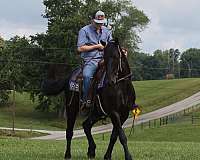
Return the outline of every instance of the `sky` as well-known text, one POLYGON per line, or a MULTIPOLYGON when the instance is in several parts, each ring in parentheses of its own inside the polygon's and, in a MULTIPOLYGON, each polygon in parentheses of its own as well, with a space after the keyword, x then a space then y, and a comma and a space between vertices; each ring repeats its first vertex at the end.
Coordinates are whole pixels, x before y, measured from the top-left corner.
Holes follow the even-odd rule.
POLYGON ((139 9, 143 11, 149 18, 150 22, 146 29, 140 33, 141 40, 142 38, 142 42, 139 47, 145 52, 151 53, 157 49, 161 49, 163 50, 171 48, 176 48, 183 51, 189 48, 200 48, 200 10, 199 8, 200 4, 200 0, 132 0, 134 5, 139 9))
MULTIPOLYGON (((189 48, 200 48, 200 10, 199 8, 200 4, 200 0, 132 0, 133 4, 139 9, 143 11, 149 18, 150 22, 143 32, 139 32, 142 42, 139 46, 143 52, 149 53, 153 53, 156 49, 161 49, 163 50, 171 48, 178 48, 181 52, 189 48)), ((0 36, 5 39, 9 39, 15 35, 26 36, 33 35, 37 33, 44 33, 47 29, 47 20, 42 17, 45 8, 43 5, 42 0, 0 0, 0 36)))
POLYGON ((43 0, 0 0, 0 36, 7 40, 16 35, 25 36, 33 35, 37 33, 41 33, 46 31, 47 29, 47 20, 41 16, 44 12, 45 8, 43 4, 43 0))

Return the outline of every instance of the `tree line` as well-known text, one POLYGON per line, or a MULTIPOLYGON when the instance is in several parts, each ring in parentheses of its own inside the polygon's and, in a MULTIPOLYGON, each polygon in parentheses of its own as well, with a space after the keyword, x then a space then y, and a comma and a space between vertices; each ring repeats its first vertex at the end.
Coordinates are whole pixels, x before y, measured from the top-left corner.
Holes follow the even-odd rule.
POLYGON ((0 39, 0 105, 4 105, 8 102, 10 90, 14 88, 19 92, 25 91, 31 93, 31 99, 34 101, 36 97, 40 100, 37 109, 48 112, 52 107, 60 116, 64 108, 63 97, 59 96, 55 98, 43 96, 40 90, 41 81, 46 78, 55 78, 53 79, 65 78, 72 69, 80 65, 81 61, 76 49, 77 38, 79 29, 85 25, 90 23, 92 14, 99 9, 103 10, 106 14, 108 22, 107 26, 112 25, 113 37, 117 37, 123 47, 128 49, 128 57, 133 74, 133 80, 165 79, 168 74, 168 78, 198 77, 200 73, 200 49, 189 49, 180 54, 179 49, 170 49, 165 51, 157 50, 152 54, 138 52, 138 43, 140 43, 140 38, 137 33, 143 30, 149 24, 149 19, 143 11, 137 9, 130 0, 107 0, 103 1, 91 0, 83 0, 85 1, 75 0, 71 1, 65 0, 44 0, 43 2, 46 8, 43 17, 47 19, 48 24, 46 33, 31 35, 29 38, 16 36, 8 40, 0 39))

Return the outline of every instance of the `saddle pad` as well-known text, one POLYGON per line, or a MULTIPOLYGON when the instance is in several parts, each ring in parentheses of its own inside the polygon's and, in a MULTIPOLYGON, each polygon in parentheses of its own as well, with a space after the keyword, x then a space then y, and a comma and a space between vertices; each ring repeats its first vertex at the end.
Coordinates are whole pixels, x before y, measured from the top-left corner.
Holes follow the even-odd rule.
MULTIPOLYGON (((79 92, 79 91, 83 89, 79 87, 81 86, 80 85, 78 81, 77 83, 77 76, 82 72, 81 68, 77 68, 77 69, 73 71, 72 75, 69 81, 69 89, 72 91, 79 92)), ((103 88, 105 83, 104 81, 106 73, 104 72, 102 77, 98 84, 97 89, 103 88)))
POLYGON ((73 91, 79 92, 79 83, 77 81, 77 77, 81 74, 82 70, 82 68, 80 67, 78 68, 73 71, 69 80, 69 88, 72 92, 73 91))

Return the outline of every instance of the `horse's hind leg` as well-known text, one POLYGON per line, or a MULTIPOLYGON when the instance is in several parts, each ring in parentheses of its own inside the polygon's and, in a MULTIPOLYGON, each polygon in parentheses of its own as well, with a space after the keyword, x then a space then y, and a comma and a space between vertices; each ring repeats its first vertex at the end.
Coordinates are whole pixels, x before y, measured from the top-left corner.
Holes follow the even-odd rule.
POLYGON ((66 109, 67 117, 67 123, 66 136, 67 144, 66 148, 65 157, 66 160, 71 159, 71 142, 73 135, 73 130, 76 118, 78 112, 78 108, 77 106, 79 105, 76 105, 78 101, 73 101, 70 106, 67 106, 67 111, 66 109))
POLYGON ((67 114, 68 115, 67 118, 67 123, 66 136, 67 144, 66 148, 65 157, 66 160, 71 159, 71 142, 73 135, 73 130, 76 118, 76 114, 75 113, 71 113, 71 115, 67 114))
POLYGON ((116 131, 119 136, 120 143, 121 143, 124 149, 125 155, 125 160, 132 160, 131 154, 129 152, 127 142, 127 138, 123 130, 122 125, 119 114, 116 112, 112 112, 111 116, 110 116, 114 129, 116 129, 116 131))
POLYGON ((93 113, 91 114, 90 114, 88 118, 83 122, 83 125, 84 131, 87 137, 88 141, 88 153, 87 151, 88 158, 95 158, 95 153, 96 145, 92 136, 91 131, 92 126, 99 120, 99 117, 95 116, 97 114, 93 113))

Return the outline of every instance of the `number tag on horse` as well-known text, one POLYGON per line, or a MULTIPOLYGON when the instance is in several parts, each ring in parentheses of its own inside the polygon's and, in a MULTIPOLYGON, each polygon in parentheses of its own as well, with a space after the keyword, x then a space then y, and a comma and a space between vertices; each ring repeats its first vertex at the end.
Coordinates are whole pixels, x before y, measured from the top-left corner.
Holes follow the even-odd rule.
POLYGON ((79 84, 78 83, 74 81, 70 81, 69 83, 69 87, 71 91, 74 91, 78 92, 79 90, 79 84))
POLYGON ((132 110, 133 117, 134 119, 138 118, 138 117, 141 112, 142 111, 138 108, 140 107, 138 107, 132 110))

